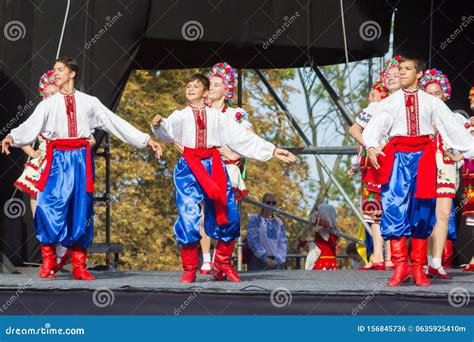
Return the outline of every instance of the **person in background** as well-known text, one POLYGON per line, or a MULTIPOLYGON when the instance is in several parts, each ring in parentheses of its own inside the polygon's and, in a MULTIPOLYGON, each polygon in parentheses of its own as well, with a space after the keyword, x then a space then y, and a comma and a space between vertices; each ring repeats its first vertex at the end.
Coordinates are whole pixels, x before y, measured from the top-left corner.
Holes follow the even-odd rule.
MULTIPOLYGON (((337 270, 338 266, 336 256, 337 241, 339 237, 320 228, 326 228, 337 229, 336 222, 337 213, 335 208, 331 205, 324 203, 319 205, 314 206, 311 212, 311 220, 315 223, 316 231, 314 241, 316 247, 314 255, 318 255, 312 267, 313 270, 337 270)), ((310 258, 311 251, 308 255, 310 258)))
MULTIPOLYGON (((250 261, 248 270, 259 270, 278 269, 286 260, 287 251, 288 247, 288 243, 283 223, 281 219, 275 216, 273 211, 267 209, 263 209, 259 215, 250 215, 247 231, 247 239, 249 247, 254 256, 250 261)), ((276 197, 270 193, 265 193, 262 199, 263 203, 270 206, 277 206, 276 197)))

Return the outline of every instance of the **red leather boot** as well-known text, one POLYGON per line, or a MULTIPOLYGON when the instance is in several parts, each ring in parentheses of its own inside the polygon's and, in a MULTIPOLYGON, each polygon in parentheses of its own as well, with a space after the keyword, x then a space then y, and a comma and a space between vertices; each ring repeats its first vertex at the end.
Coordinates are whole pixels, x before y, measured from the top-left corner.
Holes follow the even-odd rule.
POLYGON ((87 251, 86 249, 76 244, 72 248, 72 260, 73 278, 76 280, 86 280, 86 281, 95 279, 95 277, 89 273, 86 269, 87 251))
POLYGON ((66 264, 71 257, 72 253, 72 252, 71 248, 67 248, 65 254, 61 257, 60 261, 54 269, 54 273, 57 273, 62 270, 62 269, 66 264))
POLYGON ((442 264, 443 268, 453 268, 453 264, 454 250, 453 241, 449 239, 447 239, 445 243, 445 246, 443 251, 442 260, 442 264))
POLYGON ((54 269, 55 269, 57 265, 55 245, 51 245, 41 244, 41 252, 43 260, 43 261, 39 274, 40 278, 55 278, 54 269))
POLYGON ((181 250, 182 265, 184 272, 181 278, 180 283, 191 283, 195 281, 196 277, 196 272, 198 268, 199 262, 199 242, 192 244, 182 245, 181 250))
POLYGON ((237 272, 234 268, 231 263, 231 258, 234 250, 235 242, 233 241, 229 242, 219 241, 218 242, 215 253, 213 275, 218 280, 222 280, 224 274, 230 282, 240 282, 240 278, 237 272))
POLYGON ((424 273, 423 267, 426 263, 427 247, 428 239, 423 239, 411 238, 411 260, 412 274, 415 282, 417 286, 430 286, 431 284, 427 277, 425 271, 424 273))
POLYGON ((394 271, 392 276, 390 280, 387 285, 390 286, 399 286, 403 282, 408 282, 411 277, 411 271, 409 263, 408 249, 407 244, 407 237, 400 237, 402 238, 394 239, 390 240, 391 251, 392 259, 391 259, 394 264, 394 271))

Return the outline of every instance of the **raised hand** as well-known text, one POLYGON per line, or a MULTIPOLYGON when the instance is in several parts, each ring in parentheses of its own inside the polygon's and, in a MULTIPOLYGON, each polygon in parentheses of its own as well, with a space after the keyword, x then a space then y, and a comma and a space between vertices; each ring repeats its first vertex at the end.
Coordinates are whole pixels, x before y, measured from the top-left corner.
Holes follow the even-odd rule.
POLYGON ((150 138, 147 144, 149 148, 150 147, 155 153, 155 157, 158 159, 160 159, 162 155, 163 152, 160 144, 154 140, 150 138))
POLYGON ((348 179, 352 179, 353 178, 356 173, 357 175, 357 170, 355 170, 352 168, 347 171, 347 175, 348 179))
POLYGON ((453 161, 458 162, 464 159, 464 156, 461 154, 455 154, 451 151, 453 150, 449 150, 445 152, 445 155, 453 161))
POLYGON ((290 152, 286 150, 279 148, 275 148, 274 155, 277 159, 281 160, 286 163, 293 163, 296 161, 296 157, 290 152))
POLYGON ((2 140, 2 153, 4 153, 7 155, 11 154, 10 153, 9 149, 10 147, 13 143, 13 137, 9 135, 7 135, 7 137, 2 140))
POLYGON ((162 121, 163 123, 164 117, 163 119, 160 115, 156 115, 153 119, 152 121, 152 125, 156 128, 159 128, 161 123, 162 121))
POLYGON ((381 151, 373 147, 371 147, 367 150, 367 154, 370 161, 375 168, 378 169, 380 168, 377 158, 380 155, 385 156, 385 154, 381 151))

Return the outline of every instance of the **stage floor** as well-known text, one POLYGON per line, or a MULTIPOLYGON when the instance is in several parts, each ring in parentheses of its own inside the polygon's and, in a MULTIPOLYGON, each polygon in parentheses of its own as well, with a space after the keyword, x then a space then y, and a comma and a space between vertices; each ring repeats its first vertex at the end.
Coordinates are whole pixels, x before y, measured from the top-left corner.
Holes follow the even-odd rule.
POLYGON ((413 283, 394 288, 385 286, 391 272, 341 270, 337 271, 303 271, 299 270, 254 272, 241 272, 241 283, 219 282, 213 281, 211 276, 199 275, 197 282, 190 284, 179 284, 180 272, 152 271, 117 271, 91 272, 98 278, 94 282, 72 281, 70 273, 61 273, 57 279, 43 280, 37 278, 37 269, 29 269, 26 273, 10 275, 0 275, 0 303, 8 303, 7 307, 0 307, 0 314, 31 314, 40 315, 68 314, 187 315, 233 315, 237 314, 252 315, 325 315, 329 314, 348 315, 383 315, 440 314, 463 315, 473 313, 474 273, 465 273, 460 270, 449 270, 454 277, 451 281, 434 279, 431 287, 416 287, 413 283))

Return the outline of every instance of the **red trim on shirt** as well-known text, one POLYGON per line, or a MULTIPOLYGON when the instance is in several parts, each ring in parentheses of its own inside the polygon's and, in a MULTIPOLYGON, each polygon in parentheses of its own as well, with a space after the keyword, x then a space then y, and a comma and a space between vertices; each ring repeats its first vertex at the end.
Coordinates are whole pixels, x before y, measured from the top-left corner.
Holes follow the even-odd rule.
POLYGON ((407 130, 408 136, 420 136, 419 117, 418 92, 410 93, 404 91, 405 102, 406 114, 407 126, 407 130))
POLYGON ((74 94, 70 95, 64 95, 64 97, 66 108, 66 113, 68 121, 68 136, 71 137, 77 137, 77 123, 76 108, 76 104, 74 94))
POLYGON ((197 108, 191 107, 194 115, 196 132, 195 144, 195 148, 207 148, 207 117, 205 108, 197 108))

